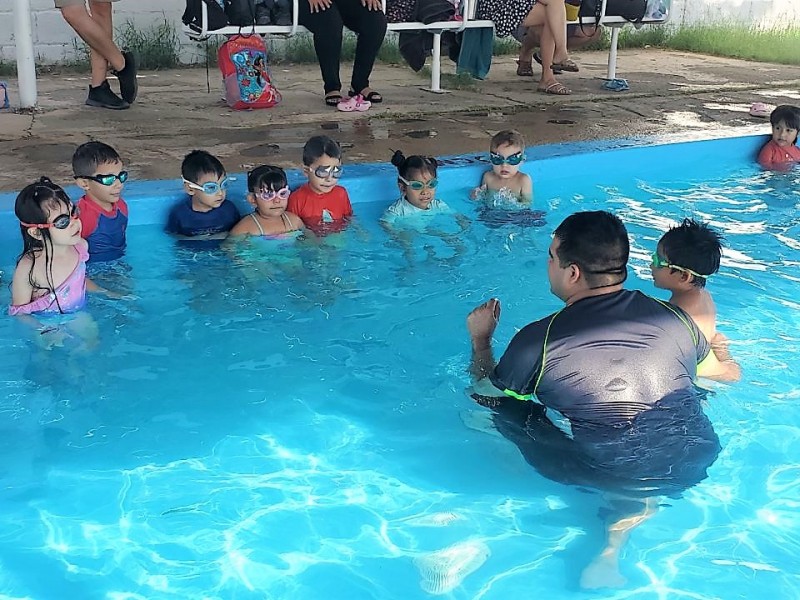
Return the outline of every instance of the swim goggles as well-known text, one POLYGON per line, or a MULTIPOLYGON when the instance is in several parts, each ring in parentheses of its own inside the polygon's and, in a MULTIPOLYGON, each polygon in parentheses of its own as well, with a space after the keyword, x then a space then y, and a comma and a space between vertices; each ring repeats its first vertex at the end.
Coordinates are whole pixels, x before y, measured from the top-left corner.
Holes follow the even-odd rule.
POLYGON ((524 152, 518 152, 506 157, 503 156, 495 152, 490 152, 489 158, 492 165, 498 166, 506 164, 514 166, 518 165, 525 160, 524 152))
POLYGON ((67 228, 72 222, 78 218, 80 212, 78 205, 72 205, 69 214, 60 214, 51 223, 37 224, 33 224, 20 222, 22 226, 29 228, 44 229, 57 228, 55 229, 63 230, 67 228))
POLYGON ((656 268, 668 268, 687 273, 699 278, 707 279, 708 275, 702 275, 690 269, 671 264, 665 259, 662 259, 656 250, 652 255, 652 266, 656 268))
POLYGON ((117 174, 82 175, 75 176, 75 179, 87 179, 101 184, 105 186, 110 186, 114 184, 117 179, 123 184, 128 180, 130 174, 126 171, 122 171, 117 174))
POLYGON ((183 179, 183 182, 193 189, 201 191, 208 195, 215 195, 222 191, 226 190, 229 186, 231 181, 235 181, 237 179, 233 177, 226 177, 220 182, 207 182, 201 185, 199 185, 193 182, 183 179))
POLYGON ((276 191, 264 189, 254 194, 257 198, 266 201, 272 201, 276 199, 284 200, 288 199, 290 195, 290 191, 288 187, 284 187, 276 191))
POLYGON ((337 179, 341 177, 343 170, 343 166, 331 165, 329 166, 322 166, 318 167, 313 170, 313 174, 317 177, 322 179, 326 179, 330 177, 337 179))
POLYGON ((436 189, 438 185, 438 178, 433 178, 426 182, 415 180, 410 181, 400 176, 397 178, 409 188, 415 191, 421 191, 427 187, 432 190, 436 189))

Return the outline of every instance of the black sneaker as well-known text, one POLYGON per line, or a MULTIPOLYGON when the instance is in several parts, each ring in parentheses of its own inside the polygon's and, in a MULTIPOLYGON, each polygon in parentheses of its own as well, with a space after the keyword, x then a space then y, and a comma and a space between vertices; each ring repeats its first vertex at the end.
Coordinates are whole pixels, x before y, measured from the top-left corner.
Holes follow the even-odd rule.
POLYGON ((118 77, 122 99, 129 103, 133 103, 137 97, 138 89, 138 84, 136 76, 137 72, 136 60, 133 53, 127 51, 122 53, 125 59, 125 65, 123 69, 119 71, 111 71, 118 77))
POLYGON ((115 94, 111 89, 107 80, 98 87, 89 87, 89 92, 85 104, 91 106, 100 107, 117 110, 130 108, 130 104, 115 94))

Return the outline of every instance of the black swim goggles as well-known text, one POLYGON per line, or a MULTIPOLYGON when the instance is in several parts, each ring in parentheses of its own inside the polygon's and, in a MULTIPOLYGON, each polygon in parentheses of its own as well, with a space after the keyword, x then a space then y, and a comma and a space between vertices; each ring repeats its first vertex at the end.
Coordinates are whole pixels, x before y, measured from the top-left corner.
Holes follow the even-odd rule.
POLYGON ((72 222, 78 218, 80 212, 78 206, 73 204, 71 206, 69 214, 59 214, 52 222, 41 224, 35 224, 20 222, 22 226, 29 228, 44 229, 48 229, 53 228, 61 230, 67 229, 72 222))
POLYGON ((74 179, 85 179, 97 182, 104 186, 110 186, 114 184, 117 179, 123 184, 128 180, 130 174, 126 171, 122 171, 117 174, 80 175, 75 176, 74 179))
POLYGON ((495 152, 490 152, 489 159, 492 165, 499 166, 506 164, 513 166, 519 165, 525 158, 524 153, 520 151, 509 156, 505 157, 495 152))

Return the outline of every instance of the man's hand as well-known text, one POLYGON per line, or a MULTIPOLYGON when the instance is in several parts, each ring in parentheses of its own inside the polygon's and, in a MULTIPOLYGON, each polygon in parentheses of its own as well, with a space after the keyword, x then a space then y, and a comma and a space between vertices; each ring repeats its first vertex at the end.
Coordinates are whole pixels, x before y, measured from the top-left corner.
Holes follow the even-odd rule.
POLYGON ((310 8, 310 12, 313 13, 321 12, 329 8, 332 4, 331 0, 308 0, 310 8))
POLYGON ((501 307, 500 302, 497 298, 492 298, 474 309, 467 317, 467 326, 472 342, 474 348, 479 349, 483 349, 491 345, 491 338, 495 330, 500 317, 501 307))

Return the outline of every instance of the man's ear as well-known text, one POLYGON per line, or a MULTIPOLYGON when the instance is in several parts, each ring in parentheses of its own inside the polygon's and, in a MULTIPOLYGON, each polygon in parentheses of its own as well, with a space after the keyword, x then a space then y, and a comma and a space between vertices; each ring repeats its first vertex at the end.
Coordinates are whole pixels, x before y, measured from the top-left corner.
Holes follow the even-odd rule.
POLYGON ((571 283, 575 283, 581 278, 582 274, 580 267, 575 263, 571 263, 568 268, 570 269, 569 276, 569 280, 571 283))

